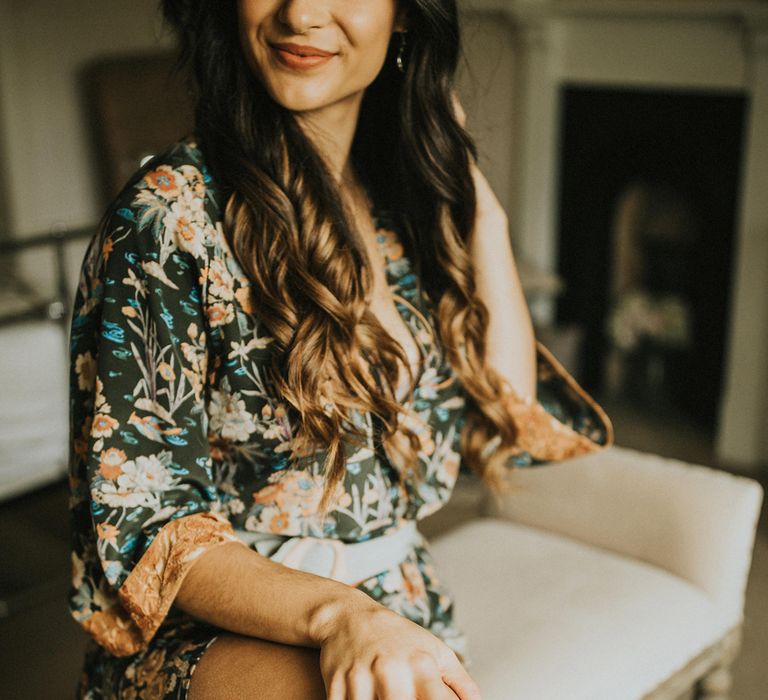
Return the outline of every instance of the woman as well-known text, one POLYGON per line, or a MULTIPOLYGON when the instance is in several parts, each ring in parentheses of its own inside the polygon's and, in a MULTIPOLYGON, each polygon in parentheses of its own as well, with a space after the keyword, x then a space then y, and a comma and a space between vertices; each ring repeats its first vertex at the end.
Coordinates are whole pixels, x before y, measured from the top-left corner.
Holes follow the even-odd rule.
POLYGON ((80 684, 80 697, 419 699, 478 698, 466 640, 453 623, 453 601, 414 523, 447 502, 460 469, 475 473, 500 490, 510 469, 597 450, 613 441, 611 423, 602 411, 534 337, 509 246, 506 217, 481 172, 452 86, 460 48, 456 4, 448 0, 166 0, 162 7, 195 71, 198 91, 196 130, 139 169, 109 209, 85 256, 72 322, 71 350, 73 587, 70 596, 71 613, 91 636, 80 684))

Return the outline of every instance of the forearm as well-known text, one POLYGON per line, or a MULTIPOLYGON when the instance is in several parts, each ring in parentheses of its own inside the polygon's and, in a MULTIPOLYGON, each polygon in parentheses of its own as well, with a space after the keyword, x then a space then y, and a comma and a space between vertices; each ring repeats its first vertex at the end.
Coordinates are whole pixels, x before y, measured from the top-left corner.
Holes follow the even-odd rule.
POLYGON ((196 618, 235 633, 298 646, 319 647, 340 614, 374 609, 381 606, 364 592, 352 586, 324 577, 291 568, 271 560, 240 543, 232 542, 210 549, 202 554, 188 572, 174 601, 176 607, 196 618))
POLYGON ((470 252, 473 260, 478 294, 488 308, 490 315, 487 339, 487 352, 489 364, 508 380, 518 396, 536 400, 536 357, 534 329, 514 259, 509 236, 508 218, 486 179, 473 162, 472 171, 478 202, 476 222, 470 242, 470 252))

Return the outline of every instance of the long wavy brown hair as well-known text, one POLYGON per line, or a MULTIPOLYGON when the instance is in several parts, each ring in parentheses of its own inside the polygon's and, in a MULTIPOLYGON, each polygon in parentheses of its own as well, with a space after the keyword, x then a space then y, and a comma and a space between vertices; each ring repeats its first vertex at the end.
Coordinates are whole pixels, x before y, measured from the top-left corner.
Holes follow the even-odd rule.
MULTIPOLYGON (((318 511, 326 515, 346 471, 345 444, 362 445, 366 435, 354 424, 351 411, 369 412, 381 422, 381 443, 399 454, 405 470, 418 481, 418 435, 398 419, 402 406, 395 396, 399 360, 409 373, 411 392, 415 382, 405 350, 382 326, 370 309, 373 280, 372 262, 328 167, 289 110, 274 101, 249 67, 238 39, 236 0, 162 0, 163 16, 179 36, 180 66, 191 65, 196 91, 196 136, 226 200, 224 231, 231 248, 251 283, 253 309, 275 340, 268 370, 273 386, 286 402, 297 429, 292 442, 293 460, 308 458, 323 449, 325 485, 318 511)), ((460 441, 461 459, 497 493, 507 485, 505 463, 518 434, 503 397, 511 388, 486 362, 487 308, 478 297, 468 246, 476 215, 476 196, 469 163, 478 156, 474 140, 458 121, 451 101, 461 48, 456 0, 402 0, 410 22, 405 74, 396 70, 394 56, 400 42, 392 41, 382 70, 365 92, 350 156, 355 169, 375 203, 399 216, 409 256, 436 311, 438 341, 464 389, 466 411, 460 441)))

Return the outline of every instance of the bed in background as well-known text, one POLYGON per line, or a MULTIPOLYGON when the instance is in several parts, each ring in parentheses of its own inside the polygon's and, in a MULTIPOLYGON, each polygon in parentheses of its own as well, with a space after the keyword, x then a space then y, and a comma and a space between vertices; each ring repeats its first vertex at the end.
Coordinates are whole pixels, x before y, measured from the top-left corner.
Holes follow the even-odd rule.
POLYGON ((3 272, 0 285, 0 502, 63 478, 67 473, 69 426, 68 403, 68 338, 74 282, 70 283, 67 273, 67 254, 70 244, 84 243, 94 233, 91 228, 45 234, 20 240, 0 242, 0 268, 3 272), (30 253, 43 264, 53 259, 54 293, 42 293, 17 272, 19 258, 30 253))

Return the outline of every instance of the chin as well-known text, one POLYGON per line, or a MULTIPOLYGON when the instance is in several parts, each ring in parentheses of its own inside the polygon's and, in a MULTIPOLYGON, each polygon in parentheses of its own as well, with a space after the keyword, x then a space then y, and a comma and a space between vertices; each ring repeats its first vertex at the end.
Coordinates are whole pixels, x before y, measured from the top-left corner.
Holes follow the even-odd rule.
POLYGON ((273 92, 272 96, 275 101, 286 109, 291 111, 300 112, 316 110, 324 107, 333 102, 334 100, 313 95, 289 94, 278 92, 273 92))
POLYGON ((305 81, 303 85, 293 81, 282 81, 278 79, 270 82, 268 90, 273 99, 280 105, 289 110, 299 112, 317 110, 338 102, 344 99, 348 93, 341 93, 330 89, 329 78, 318 78, 312 81, 305 81))

